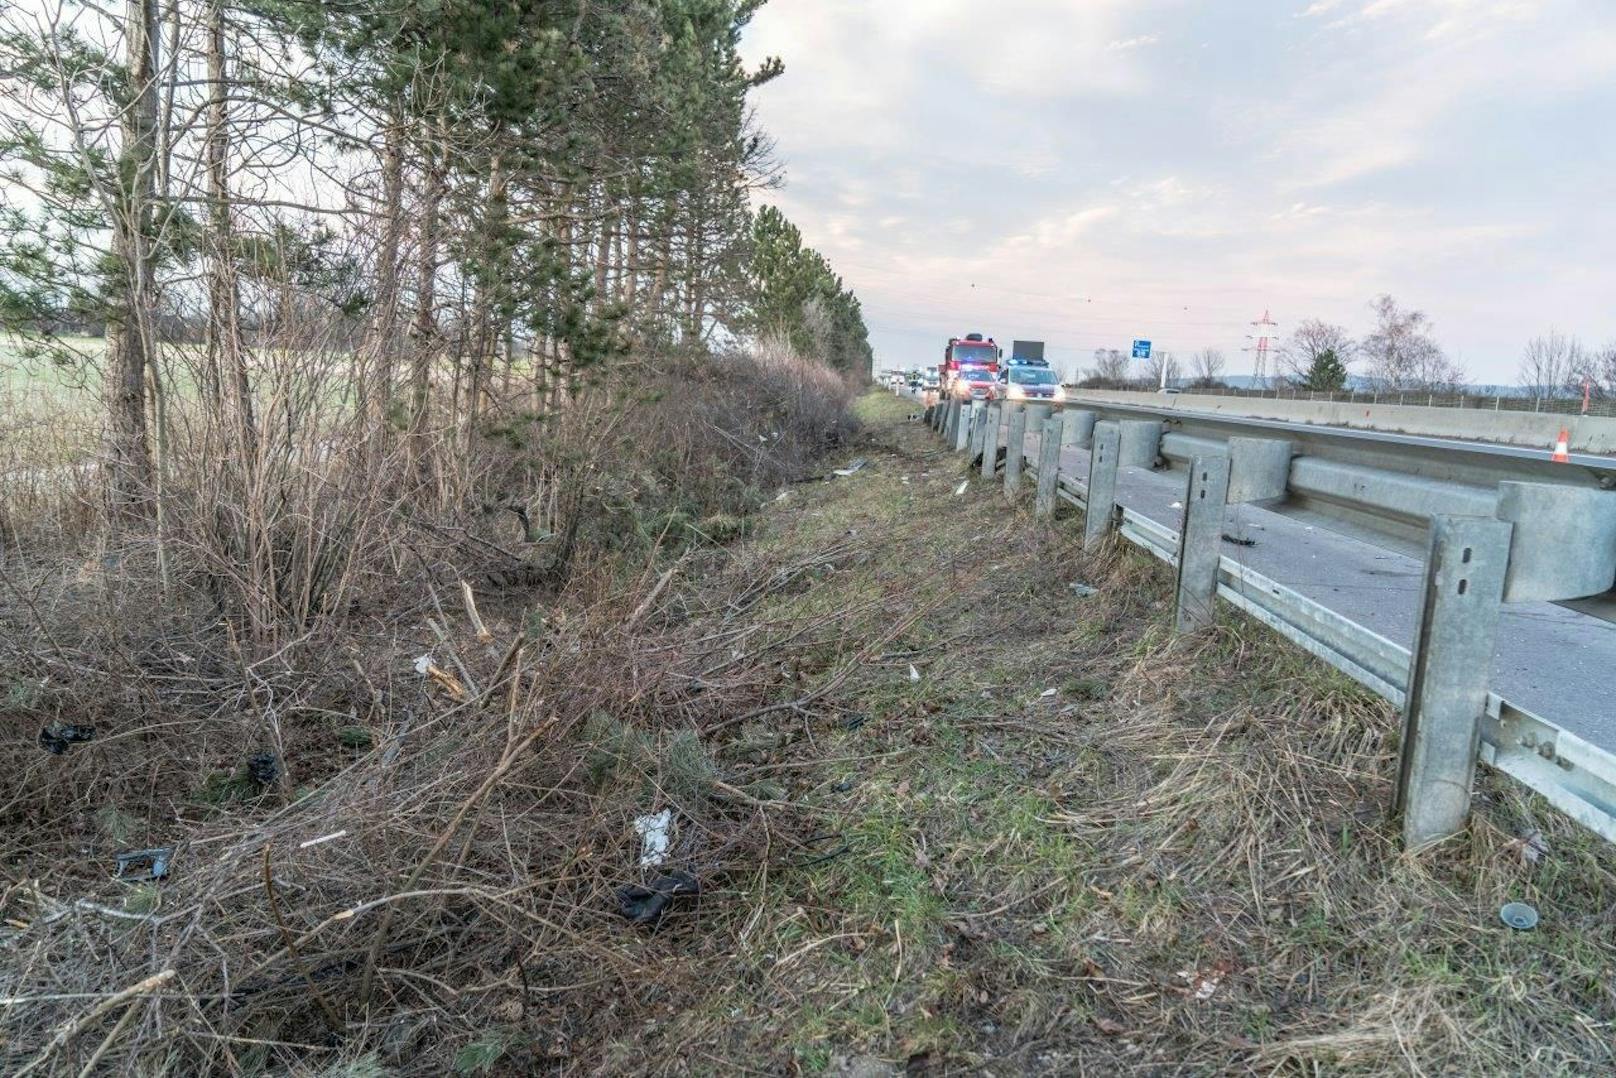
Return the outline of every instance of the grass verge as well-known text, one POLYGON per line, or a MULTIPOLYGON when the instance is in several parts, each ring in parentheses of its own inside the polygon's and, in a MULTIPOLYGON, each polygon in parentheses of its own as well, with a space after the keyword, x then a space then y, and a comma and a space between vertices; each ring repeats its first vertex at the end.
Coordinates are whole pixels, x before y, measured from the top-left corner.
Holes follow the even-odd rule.
POLYGON ((1143 555, 1122 548, 1085 558, 1071 519, 1041 525, 976 478, 960 497, 961 462, 906 417, 911 406, 879 393, 861 403, 872 432, 864 470, 787 496, 733 569, 847 541, 858 551, 800 592, 775 596, 756 616, 786 625, 830 609, 870 608, 838 646, 843 657, 910 610, 932 611, 845 681, 834 705, 800 717, 789 743, 756 766, 786 780, 825 836, 814 854, 743 884, 728 900, 745 911, 714 986, 672 1005, 664 1025, 620 1037, 609 1058, 650 1070, 675 1057, 802 1073, 869 1074, 905 1069, 1007 1073, 1340 1073, 1589 1074, 1616 1067, 1615 857, 1609 849, 1521 791, 1484 775, 1471 830, 1420 860, 1403 856, 1386 813, 1395 762, 1396 716, 1384 702, 1260 628, 1231 615, 1201 639, 1171 639, 1168 573, 1143 555), (1505 929, 1496 910, 1510 899, 1535 903, 1544 919, 1531 934, 1505 929), (1070 583, 1099 585, 1099 595, 1079 600, 1070 583))

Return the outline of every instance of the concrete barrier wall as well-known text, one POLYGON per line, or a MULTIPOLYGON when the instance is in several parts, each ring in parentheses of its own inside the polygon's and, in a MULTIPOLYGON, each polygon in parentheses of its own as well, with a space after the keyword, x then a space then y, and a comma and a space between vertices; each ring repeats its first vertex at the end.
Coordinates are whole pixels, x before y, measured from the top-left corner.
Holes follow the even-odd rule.
POLYGON ((1472 440, 1543 449, 1552 452, 1561 429, 1568 431, 1570 451, 1616 456, 1616 418, 1404 405, 1230 397, 1189 393, 1169 394, 1131 391, 1077 390, 1069 394, 1068 401, 1106 401, 1179 411, 1259 418, 1423 436, 1472 440))

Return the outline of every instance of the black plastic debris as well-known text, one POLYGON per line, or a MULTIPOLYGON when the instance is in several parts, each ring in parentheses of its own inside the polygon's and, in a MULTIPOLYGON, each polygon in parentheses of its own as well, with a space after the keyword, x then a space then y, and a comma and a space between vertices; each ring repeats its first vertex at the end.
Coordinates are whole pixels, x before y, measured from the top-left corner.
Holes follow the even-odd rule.
POLYGON ((93 725, 63 724, 59 723, 41 728, 38 739, 40 746, 53 755, 63 755, 71 744, 88 742, 94 739, 96 729, 93 725))
POLYGON ((254 782, 261 786, 273 785, 280 773, 278 757, 272 752, 262 752, 254 755, 247 760, 246 767, 247 775, 254 782))
POLYGON ((695 877, 680 871, 656 877, 648 886, 628 885, 618 888, 617 895, 620 914, 637 925, 655 926, 669 907, 679 900, 696 898, 700 892, 700 886, 695 877))
POLYGON ((1256 545, 1256 540, 1246 537, 1241 537, 1228 533, 1222 533, 1222 541, 1238 546, 1245 547, 1251 547, 1256 545))
POLYGON ((129 851, 116 854, 117 869, 116 878, 133 881, 160 880, 167 876, 174 853, 173 846, 129 851))

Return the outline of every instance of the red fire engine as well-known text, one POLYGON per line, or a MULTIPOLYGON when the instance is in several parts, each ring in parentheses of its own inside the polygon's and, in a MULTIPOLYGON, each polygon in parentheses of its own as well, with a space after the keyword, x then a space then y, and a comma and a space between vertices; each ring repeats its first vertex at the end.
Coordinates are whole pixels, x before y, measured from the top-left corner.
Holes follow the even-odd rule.
POLYGON ((953 382, 963 368, 977 368, 996 374, 1001 351, 992 338, 985 338, 981 333, 971 333, 962 338, 951 338, 944 350, 944 359, 939 368, 939 374, 942 392, 946 394, 950 393, 953 382))

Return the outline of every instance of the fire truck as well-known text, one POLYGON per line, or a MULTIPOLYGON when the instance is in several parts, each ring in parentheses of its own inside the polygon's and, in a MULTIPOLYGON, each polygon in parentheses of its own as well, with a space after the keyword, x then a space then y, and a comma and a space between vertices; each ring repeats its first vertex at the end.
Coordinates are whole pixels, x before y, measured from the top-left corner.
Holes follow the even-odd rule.
POLYGON ((955 382, 963 369, 973 369, 984 370, 996 377, 1002 352, 992 338, 986 338, 980 333, 970 333, 962 338, 951 338, 945 348, 943 361, 939 367, 941 390, 945 395, 953 392, 955 382))

